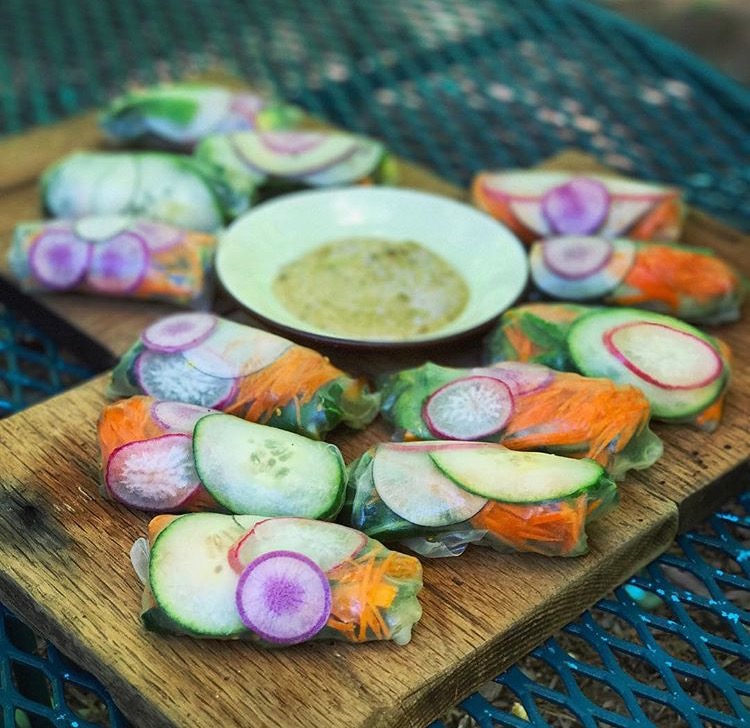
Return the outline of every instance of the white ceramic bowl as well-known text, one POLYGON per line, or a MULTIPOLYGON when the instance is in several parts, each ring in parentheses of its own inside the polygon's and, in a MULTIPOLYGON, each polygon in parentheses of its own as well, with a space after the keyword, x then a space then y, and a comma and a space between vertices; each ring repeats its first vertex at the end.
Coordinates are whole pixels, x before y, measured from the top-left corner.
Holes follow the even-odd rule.
MULTIPOLYGON (((400 347, 435 343, 465 335, 486 325, 514 303, 526 287, 528 276, 528 263, 525 248, 510 231, 487 215, 467 205, 445 197, 412 190, 382 187, 353 187, 294 193, 263 203, 236 220, 222 236, 218 249, 216 265, 219 279, 227 291, 253 314, 277 328, 321 341, 359 346, 400 347), (309 324, 288 311, 272 292, 272 285, 282 267, 311 250, 331 241, 356 236, 375 237, 397 241, 412 240, 440 255, 460 272, 468 284, 470 292, 468 303, 458 317, 440 329, 424 334, 391 340, 374 337, 347 338, 309 324)), ((347 295, 343 288, 331 295, 347 295)))

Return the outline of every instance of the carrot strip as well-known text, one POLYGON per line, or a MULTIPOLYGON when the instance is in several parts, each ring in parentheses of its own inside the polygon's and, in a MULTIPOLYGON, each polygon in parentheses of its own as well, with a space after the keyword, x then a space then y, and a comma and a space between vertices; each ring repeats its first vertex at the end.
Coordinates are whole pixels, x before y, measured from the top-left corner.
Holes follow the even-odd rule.
POLYGON ((667 198, 656 206, 636 223, 628 232, 628 237, 637 240, 671 240, 677 237, 681 229, 683 213, 683 206, 678 196, 674 195, 667 198))
POLYGON ((174 515, 158 515, 150 520, 148 526, 148 537, 149 545, 152 546, 159 534, 174 520, 180 516, 174 515))
POLYGON ((524 243, 529 245, 541 236, 525 226, 513 212, 508 202, 499 196, 491 196, 484 189, 484 176, 480 174, 474 178, 471 188, 471 193, 474 204, 507 226, 524 243))
POLYGON ((106 407, 99 418, 98 427, 98 434, 102 455, 102 461, 106 464, 112 452, 117 448, 129 442, 151 439, 164 434, 164 430, 153 418, 151 414, 151 407, 154 400, 150 397, 144 396, 135 396, 114 403, 106 407))

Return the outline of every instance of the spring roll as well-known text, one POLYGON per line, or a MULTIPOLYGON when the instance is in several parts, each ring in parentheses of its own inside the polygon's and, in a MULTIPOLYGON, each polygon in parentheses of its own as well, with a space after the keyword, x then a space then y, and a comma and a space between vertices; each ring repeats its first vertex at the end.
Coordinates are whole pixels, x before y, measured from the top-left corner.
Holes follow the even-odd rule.
POLYGON ((203 510, 224 510, 232 513, 271 516, 285 515, 330 520, 337 515, 343 504, 345 481, 344 461, 337 447, 282 430, 250 422, 206 408, 174 401, 157 401, 150 397, 136 396, 105 407, 97 425, 102 461, 102 492, 104 496, 136 509, 159 512, 181 512, 203 510))
POLYGON ((747 282, 727 263, 719 258, 709 249, 650 242, 644 243, 623 238, 612 240, 591 236, 563 236, 533 243, 530 253, 531 276, 536 287, 553 298, 574 301, 600 300, 607 305, 634 306, 668 314, 695 323, 719 323, 738 320, 747 282))
POLYGON ((23 290, 32 292, 59 291, 72 291, 138 299, 157 300, 200 309, 209 307, 213 291, 213 260, 217 241, 214 235, 182 229, 160 222, 124 216, 98 216, 69 220, 39 221, 20 223, 15 229, 8 255, 10 270, 23 290))
POLYGON ((575 304, 534 303, 510 309, 501 317, 499 325, 487 340, 488 360, 494 362, 510 360, 538 363, 563 371, 577 372, 589 377, 606 377, 621 385, 632 385, 640 389, 649 401, 653 418, 666 422, 691 424, 707 431, 715 430, 721 419, 724 401, 730 382, 731 351, 725 342, 707 335, 689 324, 668 316, 631 308, 588 307, 575 304))
POLYGON ((158 399, 179 401, 220 410, 247 420, 281 428, 319 440, 341 422, 358 429, 370 423, 378 413, 380 396, 370 391, 365 381, 351 377, 331 364, 328 359, 311 349, 297 345, 279 336, 204 313, 181 313, 163 318, 146 328, 139 339, 126 353, 113 371, 108 393, 111 398, 128 397, 135 394, 147 394, 158 399))
POLYGON ((621 478, 627 470, 648 468, 662 455, 662 441, 649 429, 650 411, 648 400, 640 390, 630 385, 620 386, 607 379, 586 378, 574 373, 562 373, 538 364, 503 361, 492 366, 467 369, 448 368, 428 362, 420 367, 402 371, 388 378, 381 389, 383 416, 396 427, 396 437, 407 440, 460 440, 498 442, 513 450, 540 450, 560 455, 593 459, 602 465, 613 478, 621 478))
POLYGON ((245 91, 235 91, 219 86, 184 83, 166 84, 129 91, 115 99, 99 118, 100 126, 110 141, 122 145, 133 144, 143 147, 189 151, 201 140, 210 135, 249 130, 263 130, 293 127, 301 121, 302 113, 298 108, 281 103, 268 101, 259 95, 245 91))
POLYGON ((204 638, 249 640, 263 647, 281 647, 309 641, 331 639, 354 643, 378 640, 391 640, 400 646, 410 642, 413 625, 420 619, 422 611, 417 596, 422 587, 422 565, 414 557, 391 551, 375 540, 345 526, 299 518, 269 518, 202 513, 177 516, 158 516, 149 523, 149 540, 140 539, 131 551, 133 564, 144 585, 141 618, 146 630, 204 638))
POLYGON ((473 203, 507 226, 525 243, 557 235, 595 235, 608 238, 626 237, 638 240, 676 240, 681 232, 685 211, 680 192, 674 188, 611 176, 552 171, 515 170, 504 172, 480 172, 472 182, 472 197, 473 203))
POLYGON ((383 541, 400 540, 417 553, 429 557, 455 556, 463 552, 469 543, 481 543, 501 551, 531 552, 551 556, 577 556, 587 551, 586 524, 615 506, 618 489, 601 466, 593 460, 567 458, 545 453, 514 451, 494 443, 437 441, 420 443, 387 443, 376 445, 350 466, 345 513, 351 526, 383 541))

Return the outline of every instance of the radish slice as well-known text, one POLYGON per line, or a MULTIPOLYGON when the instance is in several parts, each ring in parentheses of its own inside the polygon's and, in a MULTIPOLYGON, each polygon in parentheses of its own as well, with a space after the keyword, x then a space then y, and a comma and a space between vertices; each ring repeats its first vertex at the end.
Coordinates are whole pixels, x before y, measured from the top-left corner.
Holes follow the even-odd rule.
POLYGON ((135 361, 134 371, 137 382, 144 392, 158 399, 181 401, 206 407, 214 407, 219 409, 231 400, 236 390, 234 380, 217 378, 205 374, 189 364, 181 354, 170 355, 144 350, 135 361))
POLYGON ((508 202, 510 208, 515 217, 527 228, 539 235, 543 237, 549 236, 553 233, 552 229, 548 221, 543 214, 541 205, 539 200, 526 200, 510 198, 508 202))
POLYGON ((111 239, 95 244, 93 248, 90 265, 86 276, 87 284, 97 291, 112 294, 122 294, 131 292, 139 286, 147 271, 149 254, 144 241, 139 237, 126 231, 111 239))
POLYGON ((604 334, 603 341, 608 351, 639 378, 655 386, 669 390, 689 390, 704 387, 712 383, 723 373, 723 363, 718 354, 708 343, 693 335, 658 323, 634 322, 615 327, 604 334))
POLYGON ((358 553, 367 543, 367 537, 357 530, 338 524, 292 517, 280 517, 261 521, 248 533, 243 536, 230 550, 228 556, 230 565, 240 574, 249 563, 269 551, 282 550, 293 551, 308 557, 326 573, 358 553))
POLYGON ((547 241, 542 244, 543 258, 548 268, 556 275, 571 280, 579 280, 592 275, 605 268, 613 255, 614 249, 611 242, 602 238, 583 236, 566 236, 547 241))
POLYGON ((385 505, 400 517, 414 524, 427 527, 440 527, 462 522, 472 517, 486 504, 486 500, 462 489, 436 468, 430 457, 433 451, 443 451, 439 444, 431 448, 407 448, 381 444, 375 453, 372 465, 372 476, 375 489, 385 505))
POLYGON ((488 367, 479 367, 471 369, 472 375, 496 378, 503 382, 509 389, 514 398, 523 395, 536 391, 545 387, 554 379, 554 372, 547 367, 536 363, 518 362, 500 362, 488 367))
POLYGON ((185 351, 184 356, 190 364, 205 374, 220 378, 234 378, 247 376, 264 368, 276 360, 291 346, 291 342, 272 334, 228 321, 222 320, 200 344, 185 351))
POLYGON ((49 230, 44 232, 35 240, 30 249, 29 256, 30 266, 36 279, 46 286, 56 290, 62 290, 74 287, 81 281, 88 267, 91 255, 91 245, 77 238, 72 232, 59 230, 49 230))
POLYGON ((158 424, 167 429, 176 431, 186 434, 192 434, 195 424, 205 415, 219 413, 214 409, 173 401, 157 401, 152 404, 151 414, 158 424))
POLYGON ((331 612, 331 589, 324 572, 311 560, 305 556, 291 551, 272 551, 261 556, 252 562, 241 575, 237 586, 236 599, 237 608, 243 623, 267 642, 286 645, 296 644, 310 639, 324 628, 331 612))
POLYGON ((472 376, 450 382, 439 389, 428 398, 423 409, 423 416, 431 432, 438 437, 449 439, 476 440, 498 432, 506 425, 513 412, 513 398, 508 386, 499 379, 481 376, 472 376))
POLYGON ((169 249, 181 243, 185 236, 186 230, 164 223, 147 220, 139 220, 134 228, 137 233, 145 242, 149 250, 153 252, 158 252, 169 249))
POLYGON ((600 181, 585 177, 574 177, 573 179, 546 192, 541 201, 542 213, 554 231, 561 234, 588 234, 597 230, 605 220, 608 212, 610 200, 607 188, 600 181))
POLYGON ((198 312, 192 313, 175 314, 158 320, 145 329, 141 336, 141 340, 146 347, 153 350, 166 353, 178 352, 197 345, 207 338, 215 328, 218 322, 218 318, 211 314, 198 312))
POLYGON ((131 442, 121 446, 112 452, 107 464, 105 479, 107 489, 114 499, 132 507, 145 510, 173 510, 186 501, 202 485, 194 466, 191 437, 183 434, 168 434, 149 440, 131 442))
POLYGON ((372 173, 380 162, 384 155, 384 145, 375 141, 360 139, 356 148, 350 157, 324 170, 302 177, 300 180, 311 186, 321 187, 328 186, 349 184, 359 181, 372 173))
POLYGON ((231 97, 229 105, 229 112, 247 121, 250 125, 246 128, 252 128, 255 126, 256 118, 259 113, 265 106, 265 102, 260 96, 249 93, 234 93, 231 97))

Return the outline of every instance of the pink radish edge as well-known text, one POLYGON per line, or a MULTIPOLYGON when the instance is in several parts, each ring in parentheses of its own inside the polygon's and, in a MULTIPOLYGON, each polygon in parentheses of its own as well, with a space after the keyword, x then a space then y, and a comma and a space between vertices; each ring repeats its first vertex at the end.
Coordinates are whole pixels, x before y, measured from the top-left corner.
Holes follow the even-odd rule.
POLYGON ((470 370, 473 375, 496 378, 506 384, 514 397, 530 394, 546 387, 554 379, 555 373, 547 367, 536 363, 508 361, 500 362, 488 367, 477 367, 470 370))
POLYGON ((198 420, 206 415, 221 413, 216 409, 175 401, 154 401, 151 406, 150 415, 159 426, 169 430, 176 430, 186 434, 191 434, 198 420))
POLYGON ((690 333, 677 330, 663 324, 648 322, 628 322, 612 328, 604 333, 603 342, 607 350, 611 354, 627 368, 646 382, 662 389, 671 390, 693 390, 709 385, 719 377, 724 367, 723 361, 716 351, 706 342, 690 333), (613 340, 614 335, 619 331, 635 326, 658 326, 672 332, 692 339, 699 342, 709 350, 715 359, 716 367, 712 374, 692 385, 672 385, 661 382, 638 367, 622 353, 613 340))
POLYGON ((566 236, 547 240, 541 243, 543 260, 548 269, 557 276, 569 280, 580 280, 594 275, 605 268, 611 260, 614 254, 614 247, 610 241, 602 238, 587 236, 566 236), (587 266, 576 272, 564 268, 567 262, 566 256, 570 254, 571 247, 578 243, 578 248, 573 247, 574 256, 579 255, 590 258, 587 266))
POLYGON ((146 328, 141 335, 141 341, 149 349, 164 353, 173 353, 194 347, 203 342, 214 331, 219 319, 213 314, 199 312, 175 314, 158 320, 146 328), (173 339, 172 343, 166 343, 169 338, 173 339))

